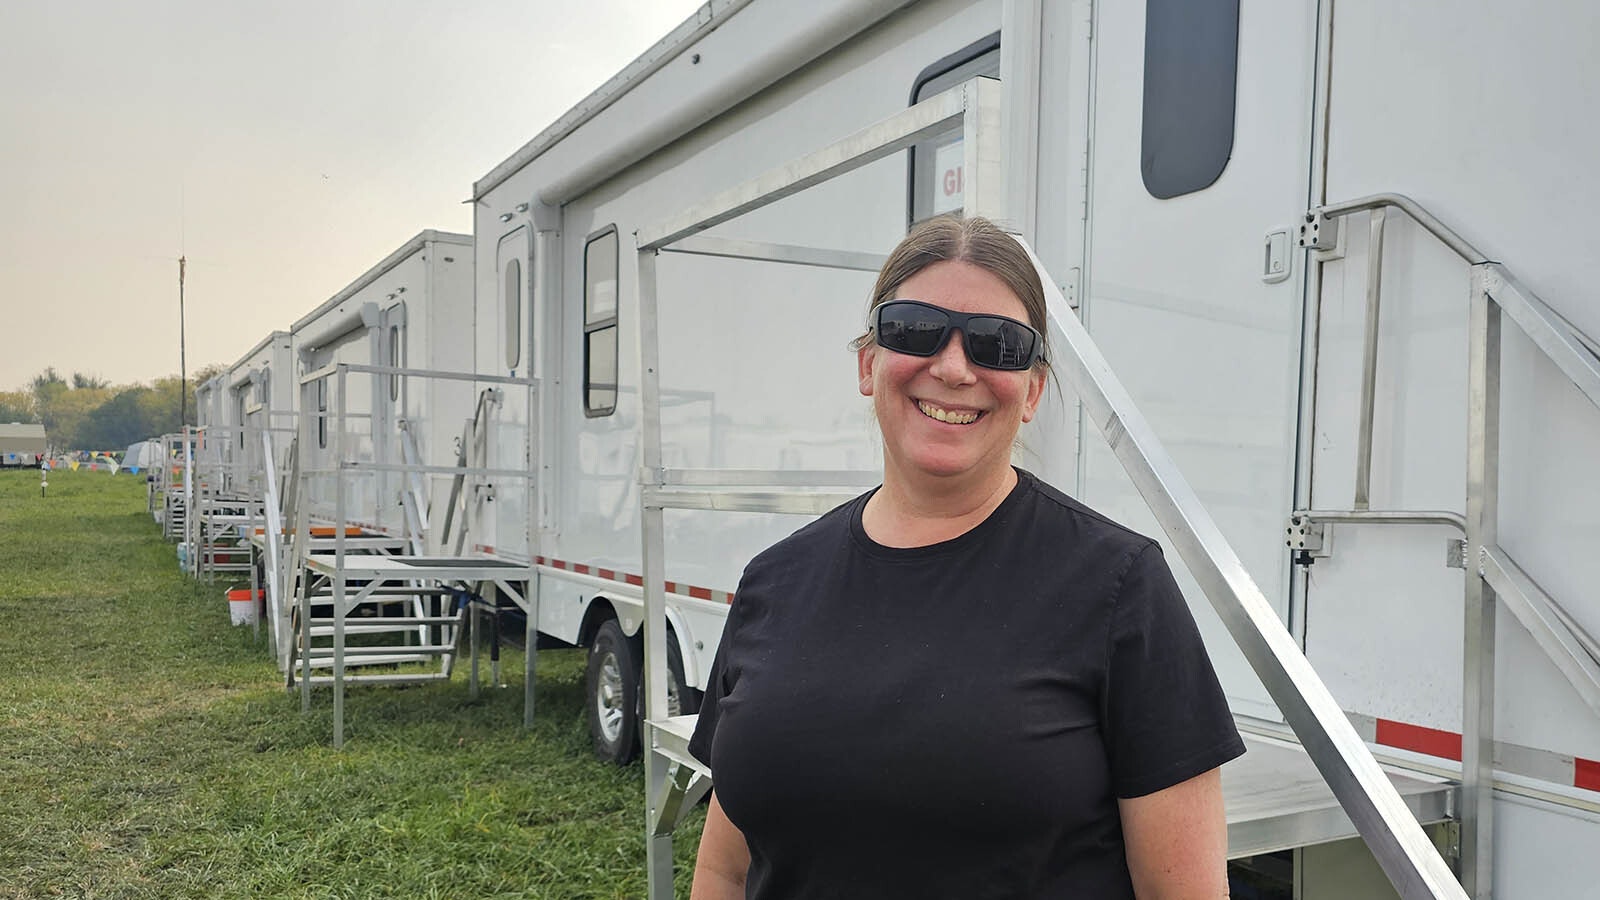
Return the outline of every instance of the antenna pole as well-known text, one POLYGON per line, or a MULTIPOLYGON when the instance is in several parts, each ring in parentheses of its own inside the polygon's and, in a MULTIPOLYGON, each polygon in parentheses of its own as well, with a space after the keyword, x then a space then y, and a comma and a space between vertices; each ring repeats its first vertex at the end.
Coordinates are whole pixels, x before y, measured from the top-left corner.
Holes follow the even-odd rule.
POLYGON ((187 395, 184 297, 184 288, 186 264, 186 256, 181 255, 179 261, 180 344, 180 431, 187 423, 187 395))

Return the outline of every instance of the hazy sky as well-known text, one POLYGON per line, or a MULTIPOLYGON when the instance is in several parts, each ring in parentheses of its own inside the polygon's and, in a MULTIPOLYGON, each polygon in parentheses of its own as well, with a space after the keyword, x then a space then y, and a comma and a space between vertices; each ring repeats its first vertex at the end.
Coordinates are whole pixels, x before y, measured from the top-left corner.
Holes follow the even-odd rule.
POLYGON ((179 371, 177 257, 185 253, 188 368, 235 361, 273 329, 285 329, 425 227, 471 233, 470 185, 691 14, 700 0, 466 0, 271 0, 2 0, 0 15, 0 391, 17 388, 46 366, 95 374, 116 383, 147 380, 179 371))

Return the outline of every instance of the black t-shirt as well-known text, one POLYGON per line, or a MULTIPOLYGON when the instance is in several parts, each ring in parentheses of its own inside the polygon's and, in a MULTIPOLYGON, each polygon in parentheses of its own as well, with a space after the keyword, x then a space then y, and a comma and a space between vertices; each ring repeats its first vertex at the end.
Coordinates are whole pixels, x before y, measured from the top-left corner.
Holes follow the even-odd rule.
POLYGON ((1155 542, 1111 522, 1022 471, 1019 484, 985 521, 956 539, 920 548, 886 548, 867 537, 860 518, 869 493, 831 512, 755 558, 745 570, 719 647, 690 751, 713 768, 719 802, 752 851, 747 898, 1132 898, 1116 798, 1149 794, 1219 766, 1245 750, 1194 624, 1155 542))

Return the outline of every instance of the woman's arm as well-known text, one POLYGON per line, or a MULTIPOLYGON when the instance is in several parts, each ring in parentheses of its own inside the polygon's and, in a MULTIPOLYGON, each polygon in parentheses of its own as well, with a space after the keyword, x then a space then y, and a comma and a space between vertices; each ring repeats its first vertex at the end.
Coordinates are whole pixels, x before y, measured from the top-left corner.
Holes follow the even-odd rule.
POLYGON ((1227 834, 1219 767, 1152 794, 1118 801, 1125 841, 1127 861, 1136 895, 1141 900, 1215 900, 1229 896, 1226 868, 1227 834))
POLYGON ((750 855, 744 836, 728 819, 713 790, 699 846, 690 900, 744 900, 747 873, 750 863, 750 855))

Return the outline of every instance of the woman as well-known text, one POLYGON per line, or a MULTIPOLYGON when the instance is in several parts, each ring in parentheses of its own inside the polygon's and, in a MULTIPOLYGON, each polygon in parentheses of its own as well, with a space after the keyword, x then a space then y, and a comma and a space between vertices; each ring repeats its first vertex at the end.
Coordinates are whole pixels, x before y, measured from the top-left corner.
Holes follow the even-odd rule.
POLYGON ((1009 462, 1019 427, 1033 417, 1046 385, 1045 300, 1037 273, 1019 244, 986 220, 938 218, 918 226, 888 258, 873 293, 868 333, 856 341, 861 393, 871 398, 883 438, 883 486, 825 515, 753 560, 742 576, 690 750, 713 767, 716 781, 699 853, 692 896, 698 900, 730 898, 1224 897, 1227 891, 1219 766, 1244 750, 1189 613, 1156 544, 1094 513, 1009 462))

